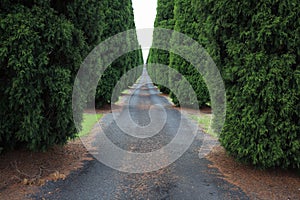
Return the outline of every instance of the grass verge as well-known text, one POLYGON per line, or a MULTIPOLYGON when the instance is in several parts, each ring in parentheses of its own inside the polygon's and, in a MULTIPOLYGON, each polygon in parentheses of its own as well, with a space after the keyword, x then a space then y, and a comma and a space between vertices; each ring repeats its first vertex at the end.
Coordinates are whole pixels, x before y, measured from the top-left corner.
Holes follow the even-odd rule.
POLYGON ((192 119, 197 121, 199 125, 203 130, 206 134, 207 133, 212 136, 216 138, 217 138, 217 134, 213 132, 213 131, 210 126, 211 124, 212 114, 209 114, 201 113, 200 117, 199 115, 190 115, 190 116, 192 119))
POLYGON ((82 131, 78 133, 78 136, 81 137, 86 135, 90 133, 90 132, 93 128, 94 126, 97 122, 103 115, 104 114, 91 114, 85 113, 83 114, 82 131))

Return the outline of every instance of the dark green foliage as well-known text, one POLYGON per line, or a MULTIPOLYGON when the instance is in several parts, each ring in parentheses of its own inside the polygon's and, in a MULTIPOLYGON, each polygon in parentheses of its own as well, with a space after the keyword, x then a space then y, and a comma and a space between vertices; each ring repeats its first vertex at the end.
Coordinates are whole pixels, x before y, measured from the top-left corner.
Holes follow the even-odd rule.
MULTIPOLYGON (((162 82, 164 84, 158 86, 162 92, 169 93, 175 105, 179 106, 179 102, 177 98, 174 94, 176 92, 182 99, 195 105, 203 106, 209 102, 209 93, 201 74, 188 62, 179 56, 164 50, 151 48, 148 59, 148 63, 157 63, 165 65, 175 69, 187 79, 193 88, 198 98, 191 100, 190 94, 187 93, 183 87, 184 82, 179 80, 171 83, 176 85, 172 87, 177 89, 170 93, 170 90, 162 85, 170 85, 170 81, 172 78, 167 69, 163 71, 157 71, 154 64, 148 66, 149 75, 162 82)), ((191 6, 191 1, 176 0, 168 1, 158 0, 157 15, 155 21, 155 27, 171 29, 185 34, 194 39, 198 39, 197 31, 194 27, 194 17, 195 13, 190 12, 191 6)), ((153 43, 167 46, 170 41, 160 35, 160 31, 154 31, 153 38, 153 43)), ((176 40, 179 38, 173 38, 170 40, 176 40)), ((181 48, 192 48, 187 46, 181 48)))
MULTIPOLYGON (((154 24, 155 29, 156 28, 164 28, 172 30, 174 27, 174 19, 173 21, 174 15, 174 0, 158 0, 157 3, 157 12, 154 24)), ((151 48, 149 52, 148 60, 147 63, 154 63, 162 64, 168 66, 169 66, 169 57, 170 53, 167 51, 159 49, 155 49, 151 48)), ((164 85, 158 85, 159 88, 161 92, 169 94, 168 93, 170 92, 168 88, 164 87, 168 85, 168 73, 167 75, 168 70, 167 69, 163 71, 158 71, 155 69, 155 65, 149 65, 148 68, 149 75, 153 77, 155 76, 155 78, 162 81, 164 85), (150 67, 153 66, 153 68, 150 67)), ((162 45, 168 42, 165 38, 156 31, 154 29, 153 38, 153 43, 158 44, 162 44, 162 45)))
MULTIPOLYGON (((106 70, 101 78, 97 88, 95 99, 95 106, 100 107, 107 103, 112 103, 118 99, 112 99, 112 93, 115 86, 121 77, 129 70, 142 64, 143 64, 141 50, 142 49, 130 52, 122 56, 113 62, 106 70)), ((105 27, 102 38, 106 39, 113 36, 118 33, 126 31, 131 29, 135 29, 134 18, 131 0, 124 0, 120 1, 114 1, 114 3, 109 2, 108 8, 105 12, 105 27)), ((119 92, 126 88, 134 83, 141 74, 141 70, 135 75, 128 78, 128 82, 122 86, 124 88, 119 88, 119 92)), ((135 46, 136 48, 140 48, 138 45, 137 36, 135 41, 126 41, 128 42, 127 46, 135 46)))
POLYGON ((227 114, 225 126, 220 136, 221 143, 231 155, 235 156, 239 161, 250 163, 261 168, 278 167, 300 167, 300 90, 299 86, 300 40, 299 1, 231 1, 223 0, 218 2, 212 1, 195 1, 193 6, 200 22, 200 30, 199 41, 204 45, 216 62, 220 69, 226 85, 227 97, 227 114))
POLYGON ((86 43, 88 44, 88 48, 86 53, 88 53, 97 45, 101 42, 104 29, 105 25, 106 27, 105 21, 104 10, 108 9, 107 1, 87 0, 70 0, 66 1, 58 0, 51 0, 50 3, 51 7, 56 10, 59 14, 63 15, 69 20, 73 23, 76 28, 82 31, 85 38, 86 43))
POLYGON ((6 148, 13 148, 16 146, 23 145, 32 150, 44 150, 48 147, 54 144, 64 144, 69 138, 73 138, 76 132, 72 117, 71 99, 73 79, 72 75, 78 68, 82 59, 81 55, 81 51, 86 48, 83 36, 71 23, 62 17, 58 17, 52 9, 48 7, 46 2, 43 6, 31 5, 31 8, 18 4, 11 5, 7 3, 7 5, 1 4, 0 31, 1 48, 0 49, 0 94, 1 98, 0 105, 0 146, 6 148))
MULTIPOLYGON (((25 147, 31 150, 44 150, 55 144, 65 144, 70 138, 74 138, 77 132, 73 121, 72 110, 72 89, 75 77, 82 61, 93 48, 106 38, 119 32, 129 29, 134 29, 133 14, 130 0, 122 1, 72 0, 65 1, 55 0, 31 0, 27 1, 15 0, 2 0, 0 4, 0 97, 0 151, 20 147, 25 147), (125 6, 121 16, 117 10, 125 6), (117 8, 112 8, 114 4, 117 8), (114 13, 108 16, 110 12, 114 13)), ((107 86, 108 90, 101 96, 99 101, 106 102, 116 80, 128 70, 143 63, 141 50, 137 50, 122 57, 114 63, 105 75, 107 79, 99 84, 102 89, 107 86)), ((132 84, 140 73, 137 69, 136 74, 128 78, 127 84, 132 84)), ((79 120, 82 116, 74 116, 79 120)), ((138 45, 137 40, 133 45, 138 45)))
MULTIPOLYGON (((170 59, 170 67, 175 69, 186 78, 193 88, 198 98, 193 100, 192 104, 198 104, 200 107, 206 105, 209 101, 209 93, 206 85, 203 78, 196 68, 188 62, 179 56, 171 52, 170 59)), ((197 13, 190 12, 191 6, 191 1, 181 0, 175 0, 174 16, 175 22, 174 30, 183 33, 192 38, 196 40, 198 39, 198 32, 195 28, 195 23, 194 16, 197 13)), ((185 93, 185 89, 181 87, 182 81, 178 81, 176 84, 178 89, 177 93, 184 99, 190 99, 190 94, 185 93)), ((170 95, 176 105, 180 105, 179 104, 177 97, 172 93, 170 95)), ((181 49, 182 48, 190 49, 191 47, 185 45, 185 41, 181 41, 182 45, 181 49)), ((172 40, 181 40, 176 38, 172 38, 172 40)))
MULTIPOLYGON (((217 65, 225 82, 227 95, 227 113, 225 126, 220 136, 221 143, 231 155, 235 156, 240 161, 250 163, 261 168, 278 167, 291 167, 300 168, 300 90, 299 86, 300 78, 300 69, 299 65, 300 59, 300 28, 299 13, 300 5, 296 0, 290 1, 230 1, 226 0, 216 1, 209 0, 203 1, 194 1, 175 0, 173 17, 168 14, 169 8, 164 15, 159 12, 168 3, 158 4, 158 13, 156 22, 175 20, 175 30, 186 34, 199 42, 209 53, 217 65)), ((169 55, 169 59, 166 63, 165 52, 160 50, 152 49, 148 58, 148 63, 157 63, 168 64, 183 74, 189 81, 197 93, 205 92, 203 80, 197 81, 196 71, 186 61, 174 54, 169 55)), ((151 76, 160 76, 155 70, 155 65, 151 65, 148 69, 151 76)), ((154 34, 154 42, 163 42, 154 34)), ((166 27, 165 24, 158 24, 157 27, 166 27)), ((183 91, 178 83, 177 88, 183 91)), ((176 96, 172 98, 176 104, 176 96)), ((176 41, 177 37, 172 39, 176 41)))

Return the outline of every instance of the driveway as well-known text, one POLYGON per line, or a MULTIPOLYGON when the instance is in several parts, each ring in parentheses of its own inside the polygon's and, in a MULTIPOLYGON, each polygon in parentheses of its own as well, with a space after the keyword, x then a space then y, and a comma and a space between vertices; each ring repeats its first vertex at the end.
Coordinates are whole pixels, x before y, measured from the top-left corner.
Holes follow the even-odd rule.
POLYGON ((67 179, 56 182, 50 182, 43 186, 39 192, 31 198, 36 199, 116 199, 206 199, 249 199, 246 195, 237 187, 223 180, 221 174, 215 169, 209 168, 210 162, 201 156, 201 147, 209 145, 209 141, 203 144, 205 134, 194 128, 198 125, 172 106, 166 98, 160 95, 158 90, 151 82, 145 69, 142 78, 131 88, 132 94, 123 96, 120 102, 121 109, 115 110, 115 121, 112 113, 105 115, 99 122, 101 129, 96 127, 91 135, 85 140, 90 141, 91 151, 96 158, 103 158, 104 164, 96 159, 85 162, 83 169, 73 172, 67 179), (153 160, 152 156, 135 158, 135 154, 122 154, 117 151, 105 149, 106 143, 104 137, 110 140, 113 144, 126 152, 137 153, 157 152, 160 154, 149 154, 157 157, 153 160), (176 143, 171 150, 158 151, 170 143, 176 143), (178 134, 182 135, 177 142, 174 140, 178 134), (181 150, 185 151, 177 160, 181 150))

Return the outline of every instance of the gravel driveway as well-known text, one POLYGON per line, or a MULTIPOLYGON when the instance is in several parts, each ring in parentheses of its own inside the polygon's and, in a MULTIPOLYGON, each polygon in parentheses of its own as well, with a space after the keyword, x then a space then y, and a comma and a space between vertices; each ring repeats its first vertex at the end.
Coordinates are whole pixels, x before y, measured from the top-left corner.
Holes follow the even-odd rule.
MULTIPOLYGON (((215 169, 208 167, 210 162, 204 158, 199 158, 199 150, 203 142, 204 134, 198 129, 190 146, 180 158, 166 167, 151 172, 137 173, 129 173, 130 169, 137 166, 148 171, 152 166, 149 160, 135 160, 131 157, 114 155, 103 151, 99 146, 103 140, 92 143, 95 148, 94 152, 101 156, 105 156, 118 161, 120 170, 113 169, 96 160, 86 162, 81 170, 73 172, 67 179, 56 182, 50 182, 43 186, 39 192, 33 196, 33 199, 119 199, 204 199, 248 199, 248 197, 237 187, 223 180, 219 172, 215 169)), ((165 146, 173 140, 178 131, 185 131, 188 137, 193 137, 192 132, 189 128, 196 125, 177 110, 173 108, 170 102, 164 97, 159 95, 159 91, 153 85, 145 70, 138 84, 134 85, 132 95, 123 96, 121 100, 122 109, 118 110, 119 125, 114 121, 111 113, 104 116, 100 122, 101 130, 105 132, 106 137, 115 145, 127 151, 138 153, 144 153, 156 151, 165 146), (148 126, 149 132, 159 130, 156 134, 151 137, 146 137, 145 132, 137 131, 141 127, 148 126), (152 123, 160 124, 157 122, 150 122, 155 118, 165 122, 163 127, 156 127, 152 123), (153 107, 152 118, 149 117, 149 107, 153 107), (141 134, 140 137, 134 137, 130 133, 141 134), (186 125, 182 128, 178 128, 181 122, 186 125), (138 126, 132 128, 132 121, 138 126), (119 124, 125 127, 126 130, 122 129, 119 124), (132 130, 129 134, 124 132, 132 130), (131 119, 129 119, 128 114, 129 112, 131 119)), ((162 163, 172 160, 170 154, 161 154, 160 158, 162 163)), ((179 148, 186 142, 183 137, 178 147, 179 148)), ((97 135, 97 128, 92 132, 97 135)), ((102 139, 98 137, 97 140, 102 139)))

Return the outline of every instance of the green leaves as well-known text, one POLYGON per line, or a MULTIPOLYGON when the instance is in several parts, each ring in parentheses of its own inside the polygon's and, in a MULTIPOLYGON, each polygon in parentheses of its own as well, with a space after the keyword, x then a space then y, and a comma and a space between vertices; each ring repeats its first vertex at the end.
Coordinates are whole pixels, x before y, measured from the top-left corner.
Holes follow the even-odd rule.
MULTIPOLYGON (((143 64, 142 53, 141 49, 134 51, 130 52, 122 56, 113 62, 105 71, 101 78, 101 81, 99 81, 95 97, 95 103, 98 108, 102 106, 107 103, 112 103, 118 99, 111 99, 113 90, 115 86, 121 77, 128 71, 138 66, 143 64)), ((103 40, 113 36, 118 33, 126 31, 131 29, 135 29, 134 18, 131 0, 121 0, 123 1, 103 2, 106 8, 102 8, 104 12, 105 16, 103 20, 105 27, 103 27, 101 38, 103 40)), ((121 87, 119 92, 124 89, 133 84, 141 74, 141 70, 136 70, 137 73, 126 78, 127 82, 121 87)), ((134 41, 126 41, 128 42, 127 46, 132 46, 138 48, 138 42, 137 35, 134 41)))
MULTIPOLYGON (((75 77, 82 61, 93 48, 105 39, 121 31, 135 28, 133 18, 133 12, 130 0, 120 2, 77 0, 67 2, 42 0, 43 1, 4 1, 0 3, 0 38, 1 42, 0 53, 0 128, 0 149, 10 149, 19 146, 25 147, 31 150, 44 150, 55 144, 64 144, 71 138, 77 136, 72 114, 72 88, 75 77)), ((112 65, 112 70, 108 73, 103 85, 99 86, 104 93, 100 92, 97 100, 101 103, 108 103, 114 84, 125 71, 143 63, 141 50, 137 50, 121 58, 112 65)), ((137 72, 135 77, 128 77, 128 84, 133 84, 141 72, 137 72)), ((81 119, 78 113, 77 119, 81 119)))
POLYGON ((203 44, 217 63, 225 81, 227 93, 227 116, 225 125, 220 138, 221 143, 227 150, 231 154, 241 161, 250 163, 262 168, 275 167, 299 167, 300 149, 299 145, 300 133, 299 87, 297 75, 297 69, 299 69, 299 57, 296 52, 299 47, 299 20, 295 17, 299 6, 295 6, 296 1, 286 2, 260 1, 253 3, 248 1, 238 2, 221 1, 213 5, 205 1, 198 5, 198 9, 204 10, 199 17, 204 26, 200 32, 201 38, 207 38, 209 42, 203 44))
MULTIPOLYGON (((169 1, 159 0, 158 2, 157 13, 155 21, 155 27, 173 29, 179 32, 186 34, 194 39, 198 39, 198 32, 195 22, 194 17, 196 13, 189 12, 191 5, 191 1, 175 0, 169 1)), ((187 79, 196 93, 198 99, 194 99, 190 101, 193 105, 205 106, 210 100, 208 90, 202 76, 195 68, 195 67, 179 56, 173 53, 158 49, 152 48, 151 47, 147 63, 154 63, 163 64, 175 69, 187 79)), ((148 67, 149 75, 155 80, 160 80, 165 85, 167 85, 171 78, 167 69, 163 71, 159 71, 155 69, 155 65, 149 65, 148 67)), ((178 82, 177 85, 178 91, 173 91, 170 95, 174 104, 179 106, 179 102, 174 92, 181 96, 184 99, 190 99, 190 96, 184 87, 184 82, 178 82)), ((163 44, 166 46, 171 42, 179 39, 172 37, 171 41, 166 40, 164 37, 154 30, 153 39, 153 44, 163 44)), ((170 93, 169 89, 159 84, 159 89, 163 92, 170 93)), ((191 46, 184 46, 184 41, 182 41, 183 45, 181 46, 181 50, 193 48, 191 46)))
MULTIPOLYGON (((157 5, 157 12, 154 24, 154 27, 173 29, 175 24, 174 15, 174 0, 169 1, 165 0, 158 0, 157 5)), ((157 63, 162 64, 168 66, 170 62, 170 52, 164 51, 165 50, 151 48, 148 56, 147 63, 157 63)), ((153 77, 153 80, 160 80, 165 84, 163 85, 168 85, 169 77, 168 70, 163 71, 159 71, 155 69, 155 65, 148 65, 148 72, 151 77, 153 77)), ((154 30, 153 37, 153 43, 160 44, 165 44, 170 42, 165 39, 163 35, 160 35, 160 33, 154 30)), ((161 92, 168 93, 170 92, 168 88, 162 85, 158 85, 158 86, 161 91, 161 92)))
MULTIPOLYGON (((202 1, 190 0, 192 1, 175 0, 173 6, 161 0, 158 4, 155 26, 169 28, 166 21, 175 22, 174 26, 170 28, 186 34, 199 42, 208 52, 218 67, 226 84, 227 106, 226 122, 219 140, 229 153, 239 160, 262 168, 279 167, 285 168, 290 167, 300 167, 300 79, 300 59, 299 55, 300 49, 300 27, 299 14, 300 5, 296 0, 288 1, 229 1, 225 0, 217 1, 208 0, 202 1)), ((148 63, 160 63, 169 65, 185 75, 197 93, 205 97, 205 85, 201 80, 197 80, 198 75, 186 61, 173 54, 166 56, 165 52, 151 48, 148 63)), ((150 75, 159 77, 161 75, 150 65, 149 70, 150 75)), ((175 94, 170 93, 174 103, 178 104, 175 94)), ((154 35, 154 42, 165 42, 159 40, 159 36, 154 35)), ((206 103, 199 101, 199 105, 206 103)))
POLYGON ((55 144, 64 144, 70 138, 74 137, 75 133, 75 127, 71 115, 71 99, 73 79, 75 78, 70 75, 76 72, 82 59, 80 52, 84 47, 83 37, 79 32, 78 43, 74 43, 73 36, 77 31, 71 23, 62 17, 59 17, 51 8, 47 7, 32 5, 28 8, 24 5, 16 3, 6 14, 2 9, 1 28, 1 41, 3 41, 3 46, 1 46, 0 73, 1 86, 0 89, 1 100, 0 125, 1 129, 0 134, 1 139, 0 144, 3 148, 8 149, 18 146, 24 146, 31 150, 44 150, 55 144))

